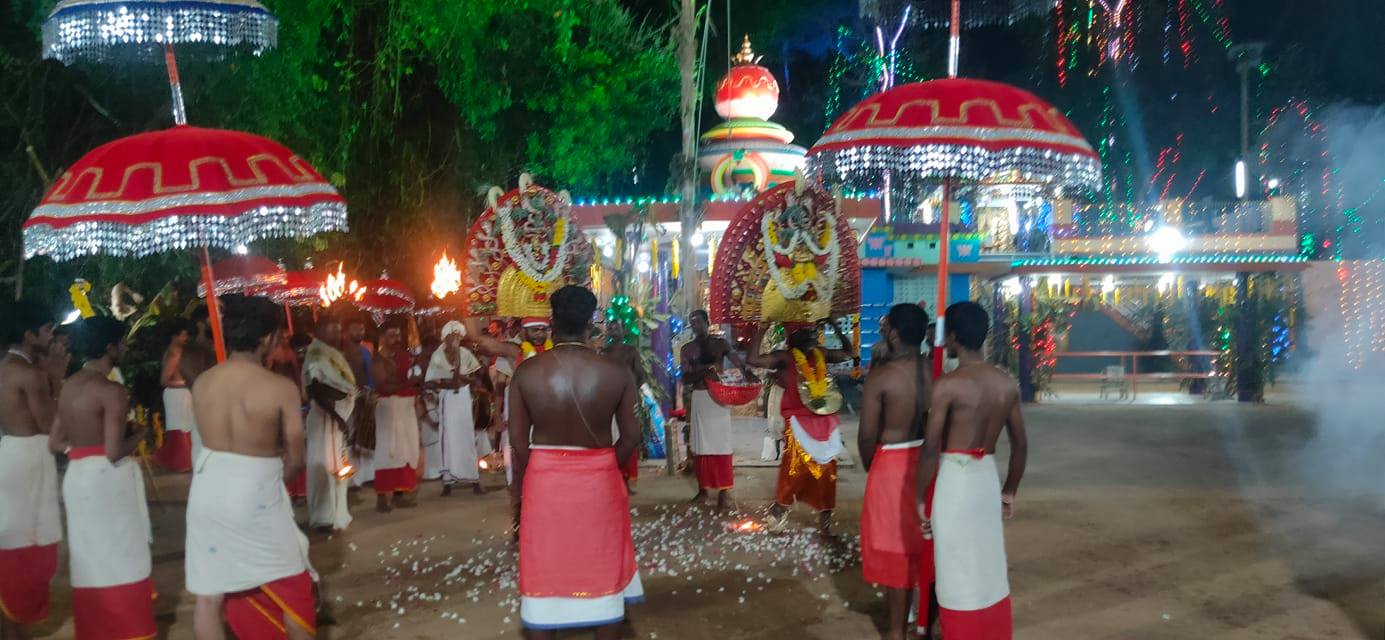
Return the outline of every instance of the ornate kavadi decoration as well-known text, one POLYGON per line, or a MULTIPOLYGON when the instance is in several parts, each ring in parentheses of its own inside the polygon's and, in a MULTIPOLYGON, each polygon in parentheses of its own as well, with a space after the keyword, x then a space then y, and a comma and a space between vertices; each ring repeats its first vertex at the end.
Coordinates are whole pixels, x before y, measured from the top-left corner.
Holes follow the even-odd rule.
POLYGON ((551 315, 549 296, 558 289, 569 284, 587 286, 590 280, 590 266, 594 258, 593 247, 571 219, 571 198, 566 191, 554 192, 534 184, 528 174, 522 174, 517 188, 503 194, 499 187, 492 187, 487 196, 488 206, 470 230, 466 245, 466 265, 463 287, 466 297, 466 312, 473 315, 516 317, 547 317, 551 315))
POLYGON ((847 219, 839 211, 833 195, 810 187, 802 179, 785 183, 763 193, 743 207, 732 220, 719 247, 710 286, 710 314, 712 322, 746 325, 769 321, 800 323, 856 313, 860 304, 860 271, 856 239, 847 219))

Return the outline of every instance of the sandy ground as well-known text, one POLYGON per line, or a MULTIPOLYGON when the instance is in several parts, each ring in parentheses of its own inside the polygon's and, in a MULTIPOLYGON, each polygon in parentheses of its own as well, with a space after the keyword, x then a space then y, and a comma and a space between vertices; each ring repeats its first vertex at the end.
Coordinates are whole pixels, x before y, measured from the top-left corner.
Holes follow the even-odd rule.
MULTIPOLYGON (((1320 485, 1315 466, 1334 459, 1322 450, 1310 417, 1288 405, 1250 407, 1222 403, 1187 406, 1037 406, 1029 409, 1032 452, 1015 519, 1006 526, 1017 638, 1037 639, 1385 639, 1385 505, 1378 466, 1361 470, 1374 495, 1320 485)), ((853 539, 865 477, 855 466, 841 473, 838 545, 824 545, 807 531, 783 537, 729 532, 726 526, 740 516, 719 516, 683 505, 693 491, 692 479, 660 477, 646 467, 634 500, 636 538, 649 602, 633 609, 629 637, 697 640, 729 638, 875 638, 886 611, 877 589, 861 582, 853 539)), ((354 506, 356 521, 345 534, 312 536, 312 560, 323 576, 331 624, 322 628, 319 638, 520 638, 512 554, 506 542, 507 498, 492 475, 493 492, 477 497, 465 491, 443 500, 435 483, 423 485, 419 508, 382 515, 371 510, 373 495, 363 493, 354 506)), ((153 509, 156 531, 154 553, 160 628, 167 638, 191 638, 191 597, 181 589, 185 477, 160 476, 164 507, 153 509)), ((761 511, 773 495, 774 468, 737 466, 737 504, 747 514, 761 511)), ((53 616, 38 634, 45 638, 72 638, 65 560, 54 584, 53 616)), ((738 421, 740 460, 758 456, 763 421, 738 421)), ((797 519, 806 528, 810 517, 800 510, 797 519)))

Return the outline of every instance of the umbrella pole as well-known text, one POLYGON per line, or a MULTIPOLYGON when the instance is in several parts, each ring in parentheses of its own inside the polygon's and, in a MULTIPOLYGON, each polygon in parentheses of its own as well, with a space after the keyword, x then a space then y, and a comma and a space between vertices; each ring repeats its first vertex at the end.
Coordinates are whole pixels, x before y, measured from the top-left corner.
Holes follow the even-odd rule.
POLYGON ((944 317, 948 302, 948 290, 950 245, 950 221, 949 217, 953 188, 953 179, 944 178, 942 194, 943 202, 940 209, 939 248, 937 283, 936 327, 932 357, 932 365, 934 379, 942 375, 945 353, 944 344, 945 340, 944 317))
POLYGON ((214 277, 207 247, 203 245, 199 250, 204 283, 207 291, 208 317, 212 331, 215 349, 218 363, 226 361, 226 355, 221 317, 218 304, 214 277))
POLYGON ((294 324, 290 305, 286 301, 283 305, 286 321, 286 332, 288 336, 294 336, 294 324))
POLYGON ((175 54, 171 43, 165 43, 164 49, 166 66, 172 99, 172 105, 173 117, 175 125, 186 125, 187 121, 184 101, 181 89, 181 84, 175 54))

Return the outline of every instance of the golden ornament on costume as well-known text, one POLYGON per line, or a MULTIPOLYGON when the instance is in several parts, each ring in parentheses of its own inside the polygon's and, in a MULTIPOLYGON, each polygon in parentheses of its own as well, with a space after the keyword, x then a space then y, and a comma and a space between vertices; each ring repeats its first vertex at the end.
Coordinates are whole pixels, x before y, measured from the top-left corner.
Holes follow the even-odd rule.
POLYGON ((822 349, 812 349, 813 359, 811 363, 801 350, 793 349, 791 353, 794 360, 797 377, 797 390, 804 406, 817 415, 831 415, 839 412, 843 403, 843 397, 828 372, 825 356, 822 349))

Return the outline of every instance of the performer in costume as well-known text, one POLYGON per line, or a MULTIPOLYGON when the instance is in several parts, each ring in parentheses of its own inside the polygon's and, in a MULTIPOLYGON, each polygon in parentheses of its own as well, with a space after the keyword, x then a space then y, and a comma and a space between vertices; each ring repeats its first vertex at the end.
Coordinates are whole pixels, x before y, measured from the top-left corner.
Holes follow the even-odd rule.
POLYGON ((862 573, 866 582, 886 587, 890 616, 886 637, 902 640, 907 632, 910 592, 917 589, 919 594, 918 629, 926 637, 931 637, 930 586, 933 580, 933 545, 922 535, 915 497, 924 421, 928 411, 929 361, 921 353, 929 316, 916 304, 895 305, 880 322, 881 350, 873 355, 872 368, 865 381, 858 444, 868 476, 860 523, 862 573))
POLYGON ((63 538, 59 512, 57 469, 48 445, 48 434, 56 408, 46 371, 36 365, 38 355, 46 351, 53 336, 53 318, 42 312, 43 304, 27 299, 6 305, 1 321, 4 331, 0 338, 9 349, 0 362, 0 637, 22 637, 24 627, 43 621, 49 613, 49 585, 57 570, 58 542, 63 538))
MULTIPOLYGON (((771 509, 772 527, 781 530, 787 526, 788 512, 796 502, 804 502, 818 512, 820 534, 830 535, 831 516, 836 504, 837 458, 844 450, 837 413, 841 399, 827 370, 827 364, 852 360, 852 344, 835 323, 825 321, 835 332, 842 349, 826 349, 818 345, 818 333, 811 324, 787 324, 789 349, 753 356, 748 360, 753 367, 779 370, 778 382, 784 390, 780 410, 785 422, 785 449, 781 458, 774 505, 771 509)), ((767 327, 761 326, 752 344, 761 344, 767 327)))
POLYGON ((190 322, 176 319, 169 322, 170 339, 164 354, 161 375, 161 383, 163 387, 164 423, 165 428, 162 445, 153 456, 155 462, 167 470, 178 472, 188 472, 191 468, 192 433, 195 429, 193 418, 191 395, 187 383, 179 369, 183 353, 191 339, 193 327, 190 322))
POLYGON ((85 365, 68 379, 58 401, 59 414, 49 441, 54 452, 66 452, 70 461, 63 478, 62 490, 68 525, 73 614, 77 638, 96 640, 153 639, 157 633, 153 610, 154 590, 151 578, 151 529, 144 489, 144 479, 137 461, 130 458, 146 435, 147 427, 127 433, 126 417, 129 413, 129 397, 123 385, 108 379, 124 352, 123 342, 128 329, 124 323, 108 317, 84 319, 78 329, 77 346, 85 365))
POLYGON ((187 590, 197 596, 194 623, 198 637, 221 637, 222 618, 241 639, 308 638, 317 630, 313 586, 317 578, 308 560, 308 540, 298 529, 283 481, 285 474, 295 474, 304 464, 304 440, 299 385, 263 367, 264 358, 280 336, 283 310, 268 300, 227 295, 223 303, 229 358, 199 376, 193 386, 194 407, 204 446, 195 463, 187 508, 185 574, 187 590))
POLYGON ((729 358, 742 370, 748 380, 754 377, 748 366, 724 339, 712 337, 709 333, 709 321, 707 311, 695 310, 689 315, 689 325, 695 337, 681 348, 682 373, 690 426, 690 441, 699 488, 692 501, 699 504, 705 501, 710 492, 717 492, 717 510, 724 510, 734 483, 733 468, 733 444, 730 409, 714 402, 707 390, 707 378, 717 376, 725 360, 729 358))
POLYGON ((306 418, 307 446, 305 457, 309 527, 325 530, 343 530, 351 523, 347 495, 352 468, 347 441, 350 421, 356 405, 357 387, 355 374, 341 347, 354 348, 352 344, 345 342, 341 320, 328 314, 322 314, 304 358, 302 385, 309 399, 310 408, 306 418))
POLYGON ((918 480, 917 506, 924 534, 933 537, 936 572, 936 586, 942 635, 949 640, 1006 640, 1012 636, 1011 607, 1002 521, 1012 516, 1017 489, 1026 468, 1027 439, 1017 383, 1008 373, 986 362, 981 352, 990 327, 987 311, 975 302, 961 302, 949 306, 945 313, 946 350, 958 358, 958 369, 937 379, 933 387, 918 480), (995 446, 1003 430, 1009 436, 1011 454, 1003 489, 995 465, 995 446), (932 499, 925 503, 927 480, 936 477, 932 499))
POLYGON ((625 366, 593 351, 587 345, 596 298, 585 288, 568 286, 554 293, 552 302, 557 340, 551 351, 535 356, 517 369, 511 388, 509 429, 515 449, 515 488, 520 498, 519 588, 521 596, 520 618, 531 639, 552 639, 557 629, 598 626, 598 638, 617 637, 627 604, 643 600, 630 526, 629 500, 618 468, 639 446, 640 436, 634 414, 637 393, 633 377, 625 366), (619 424, 620 437, 613 443, 606 428, 613 416, 619 424))
POLYGON ((441 472, 444 496, 450 495, 454 484, 471 483, 476 494, 482 493, 479 474, 479 441, 485 439, 485 432, 475 430, 471 385, 482 366, 471 351, 460 345, 467 332, 462 323, 454 320, 444 325, 441 335, 443 343, 431 355, 424 383, 437 393, 437 411, 441 443, 441 472))
POLYGON ((373 363, 375 389, 379 396, 375 409, 376 430, 374 456, 377 511, 388 512, 395 506, 404 507, 416 507, 415 493, 418 483, 418 468, 421 455, 419 424, 414 402, 420 391, 420 380, 409 376, 413 361, 403 344, 403 321, 396 318, 384 327, 380 336, 380 344, 373 363))

